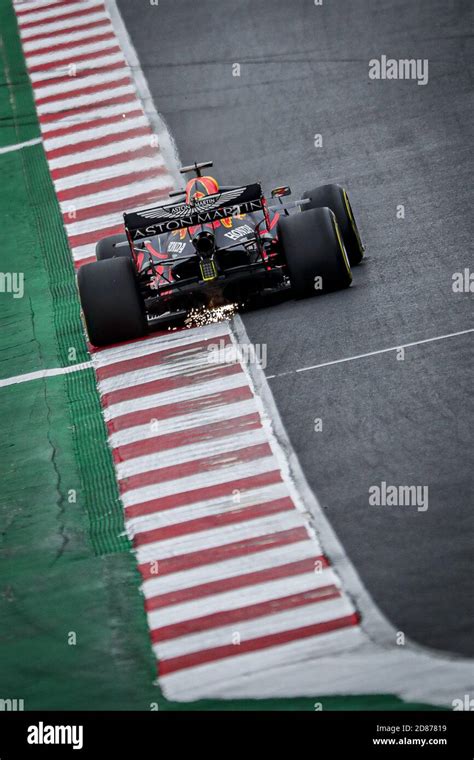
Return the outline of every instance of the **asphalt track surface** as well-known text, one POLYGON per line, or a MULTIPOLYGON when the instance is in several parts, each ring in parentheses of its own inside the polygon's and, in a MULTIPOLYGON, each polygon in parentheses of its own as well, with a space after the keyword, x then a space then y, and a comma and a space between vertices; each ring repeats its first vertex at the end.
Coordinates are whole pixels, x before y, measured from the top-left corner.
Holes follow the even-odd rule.
POLYGON ((269 381, 289 436, 309 482, 373 599, 397 629, 421 644, 454 653, 473 655, 473 435, 472 398, 473 334, 468 334, 406 349, 404 361, 392 352, 300 373, 296 369, 473 328, 472 293, 452 293, 452 274, 472 265, 471 233, 472 81, 469 71, 472 20, 468 2, 436 0, 337 0, 318 7, 310 0, 204 0, 200 2, 163 0, 155 7, 142 0, 120 0, 119 8, 135 46, 157 108, 167 122, 184 163, 213 159, 215 176, 224 184, 262 181, 266 189, 287 182, 296 196, 316 185, 336 181, 348 188, 367 250, 366 261, 355 270, 351 290, 301 302, 291 300, 243 316, 250 341, 267 344, 269 376, 286 373, 269 381), (381 57, 429 59, 429 83, 424 87, 413 81, 369 81, 368 61, 381 57), (369 506, 368 489, 384 481, 396 485, 421 485, 429 487, 429 508, 369 506), (314 418, 322 418, 322 432, 314 432, 314 418), (323 136, 323 148, 314 147, 315 133, 323 136), (405 206, 405 219, 397 219, 397 205, 405 206), (240 63, 240 76, 233 77, 234 63, 240 63))

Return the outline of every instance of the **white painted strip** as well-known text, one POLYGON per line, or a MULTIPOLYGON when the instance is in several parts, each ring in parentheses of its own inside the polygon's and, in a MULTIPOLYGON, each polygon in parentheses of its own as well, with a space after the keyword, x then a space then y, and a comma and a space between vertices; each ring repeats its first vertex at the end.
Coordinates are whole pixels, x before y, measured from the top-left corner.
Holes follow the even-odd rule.
POLYGON ((229 337, 228 327, 225 322, 217 322, 198 329, 182 329, 149 336, 146 341, 138 341, 94 352, 93 359, 96 368, 110 367, 109 372, 113 372, 115 367, 117 373, 114 377, 121 376, 124 372, 117 369, 124 361, 129 362, 133 370, 133 361, 152 354, 156 354, 156 358, 165 364, 178 358, 182 360, 192 360, 208 353, 207 346, 220 345, 219 341, 224 340, 229 337))
POLYGON ((0 154, 3 154, 16 151, 28 147, 36 145, 42 142, 42 138, 38 137, 30 140, 15 144, 6 146, 0 147, 0 154))
MULTIPOLYGON (((49 139, 45 136, 44 140, 45 150, 50 151, 88 141, 111 135, 117 135, 119 139, 122 132, 142 127, 147 126, 147 120, 144 114, 136 117, 131 120, 119 118, 113 123, 107 123, 102 126, 88 127, 74 132, 49 139)), ((94 172, 93 178, 90 172, 85 173, 88 182, 97 182, 97 174, 94 172)), ((150 163, 147 159, 147 167, 150 168, 150 163)))
POLYGON ((353 614, 353 606, 343 597, 336 600, 325 602, 317 602, 282 612, 232 624, 218 628, 205 630, 199 633, 190 634, 159 643, 154 648, 161 660, 232 644, 234 635, 237 629, 242 641, 311 625, 327 622, 353 614))
POLYGON ((46 36, 52 32, 60 30, 66 31, 72 27, 82 26, 100 20, 109 20, 109 16, 102 10, 97 12, 75 17, 70 19, 58 21, 49 21, 45 20, 44 24, 24 29, 20 24, 20 33, 22 41, 27 41, 33 37, 42 34, 46 36))
MULTIPOLYGON (((103 68, 113 64, 119 63, 125 66, 125 61, 121 52, 109 52, 96 58, 78 61, 72 65, 76 68, 72 69, 70 64, 59 65, 51 69, 46 69, 29 73, 34 88, 40 82, 44 82, 62 76, 71 77, 71 71, 75 71, 75 76, 78 77, 83 72, 94 72, 102 70, 103 68)), ((38 90, 42 89, 41 86, 38 90)))
POLYGON ((46 5, 49 5, 53 3, 57 5, 59 3, 65 0, 13 0, 14 9, 19 11, 26 10, 36 11, 46 5))
POLYGON ((31 9, 31 13, 20 14, 17 17, 20 28, 21 27, 30 22, 44 20, 44 21, 53 20, 56 16, 65 14, 70 12, 81 11, 86 11, 93 7, 99 6, 102 4, 96 0, 91 0, 88 2, 78 2, 71 3, 69 8, 64 6, 61 8, 52 8, 41 10, 41 5, 37 8, 31 9))
POLYGON ((409 703, 427 703, 443 705, 452 709, 452 700, 460 694, 472 693, 473 673, 472 661, 465 658, 445 658, 424 653, 419 647, 415 650, 383 646, 367 639, 367 633, 356 627, 297 641, 279 646, 180 671, 160 678, 166 697, 186 701, 202 698, 204 683, 206 697, 224 699, 302 696, 356 694, 360 693, 377 695, 389 693, 401 694, 409 703), (463 685, 469 687, 462 692, 463 685))
POLYGON ((469 334, 474 333, 474 328, 470 328, 465 330, 433 337, 395 346, 348 357, 305 367, 273 375, 268 375, 266 379, 272 379, 296 373, 300 373, 338 364, 344 363, 374 356, 385 353, 392 352, 433 342, 444 340, 469 334))
POLYGON ((177 377, 192 372, 196 374, 200 372, 208 373, 216 368, 216 365, 211 363, 210 358, 210 352, 204 350, 200 350, 188 355, 185 354, 176 358, 175 363, 168 362, 150 367, 136 370, 132 369, 126 373, 114 376, 101 381, 98 385, 102 394, 133 386, 137 391, 137 395, 139 395, 139 390, 138 386, 152 381, 177 377))
POLYGON ((132 99, 129 103, 116 103, 115 105, 103 106, 99 108, 92 108, 72 114, 63 119, 58 117, 52 121, 42 122, 41 126, 41 130, 46 141, 53 130, 84 124, 86 129, 89 122, 107 118, 111 116, 115 116, 120 120, 123 114, 127 114, 131 111, 143 111, 141 104, 132 99))
POLYGON ((199 330, 194 329, 174 331, 156 336, 151 335, 146 341, 139 341, 110 348, 101 349, 95 352, 93 356, 94 364, 98 367, 106 366, 118 362, 148 355, 151 351, 155 352, 188 346, 192 349, 192 345, 201 341, 215 339, 230 335, 228 322, 223 322, 213 323, 199 328, 199 330))
POLYGON ((225 421, 235 420, 245 415, 256 413, 256 406, 253 398, 245 401, 237 402, 233 404, 224 404, 207 410, 179 416, 158 421, 154 419, 151 413, 149 423, 130 427, 109 436, 109 442, 112 448, 117 448, 135 442, 152 438, 160 438, 165 435, 181 432, 185 430, 191 430, 225 421))
POLYGON ((71 93, 62 100, 45 103, 37 106, 38 113, 41 115, 51 115, 65 111, 76 109, 84 106, 88 106, 94 103, 103 103, 104 99, 111 99, 134 93, 133 85, 126 84, 109 90, 105 93, 101 91, 91 94, 75 96, 71 93))
MULTIPOLYGON (((125 347, 125 351, 119 352, 113 356, 106 356, 96 353, 93 360, 97 369, 111 368, 107 371, 112 374, 107 378, 101 381, 105 390, 109 391, 135 384, 131 381, 130 372, 153 372, 157 370, 163 373, 163 377, 173 376, 178 368, 172 365, 179 363, 185 371, 201 366, 203 361, 215 369, 217 365, 211 359, 209 347, 213 346, 212 337, 202 345, 206 339, 204 334, 196 336, 194 330, 184 330, 162 334, 157 337, 150 337, 146 342, 140 341, 125 347), (153 355, 156 359, 156 364, 142 369, 136 369, 137 361, 144 356, 153 355), (127 370, 122 366, 126 362, 127 370)), ((227 333, 222 332, 222 338, 227 333)))
MULTIPOLYGON (((261 583, 216 594, 161 608, 148 614, 148 623, 151 630, 173 624, 220 612, 233 610, 293 595, 300 594, 329 585, 334 585, 335 575, 329 570, 324 570, 317 574, 309 572, 274 580, 269 580, 261 583)), ((321 605, 329 602, 316 602, 321 605)))
MULTIPOLYGON (((150 137, 145 135, 139 137, 122 140, 117 140, 116 142, 96 148, 56 158, 49 161, 50 168, 54 169, 68 167, 90 161, 111 156, 118 156, 117 163, 122 165, 127 162, 127 154, 136 149, 150 146, 150 137)), ((91 181, 95 174, 91 174, 91 181)), ((153 160, 150 158, 150 165, 153 160)))
POLYGON ((207 381, 183 388, 179 388, 164 392, 113 404, 104 408, 104 415, 107 420, 137 411, 145 409, 151 409, 161 406, 174 403, 179 403, 183 401, 193 400, 219 392, 248 386, 244 373, 237 373, 229 376, 207 381))
POLYGON ((146 179, 135 182, 125 183, 121 186, 107 190, 103 190, 93 194, 78 196, 77 198, 59 202, 60 207, 62 212, 69 214, 82 209, 95 209, 97 205, 109 202, 111 203, 123 199, 128 199, 141 193, 156 193, 170 185, 166 181, 166 177, 159 176, 146 179))
POLYGON ((241 494, 240 502, 236 503, 232 494, 226 496, 193 503, 193 504, 160 511, 147 515, 127 519, 127 532, 134 537, 139 533, 167 526, 224 513, 229 514, 252 506, 259 505, 275 500, 288 497, 288 489, 284 483, 280 482, 265 487, 249 489, 241 494))
MULTIPOLYGON (((169 574, 158 575, 154 578, 144 581, 141 588, 146 599, 151 599, 156 596, 209 583, 282 566, 283 565, 307 559, 311 559, 317 556, 317 548, 309 537, 306 540, 275 548, 248 554, 232 559, 203 565, 187 570, 169 574)), ((331 575, 327 575, 330 583, 336 582, 336 577, 331 570, 331 575)), ((328 569, 323 572, 328 573, 328 569)), ((242 589, 242 594, 246 593, 242 589)))
MULTIPOLYGON (((41 99, 51 96, 73 94, 77 91, 84 88, 103 84, 107 82, 115 82, 120 80, 129 75, 129 70, 124 66, 123 68, 110 70, 99 73, 95 70, 91 70, 87 76, 70 76, 66 80, 43 86, 35 90, 35 99, 41 99)), ((51 147, 58 147, 63 143, 56 143, 51 147)), ((107 90, 103 90, 103 95, 107 94, 107 90)), ((65 138, 55 138, 61 140, 65 138)))
POLYGON ((86 369, 92 368, 92 362, 85 362, 65 367, 46 369, 24 374, 2 379, 0 379, 0 388, 23 383, 39 379, 43 379, 60 375, 68 374, 86 369))
POLYGON ((298 528, 305 527, 305 522, 301 516, 295 509, 284 513, 246 521, 238 524, 171 539, 158 541, 139 547, 136 551, 137 559, 140 564, 164 559, 224 546, 235 542, 262 537, 272 533, 298 528))
POLYGON ((134 398, 112 404, 104 408, 104 417, 108 420, 128 414, 147 409, 153 410, 169 404, 178 404, 189 401, 193 401, 220 393, 222 391, 231 390, 246 387, 245 376, 242 372, 237 372, 230 375, 207 379, 205 373, 199 378, 200 382, 189 386, 180 387, 148 395, 138 395, 134 398))
POLYGON ((116 464, 117 475, 120 480, 152 470, 159 470, 166 467, 176 466, 193 461, 221 455, 232 462, 234 452, 239 449, 266 443, 267 435, 263 427, 259 429, 232 434, 211 440, 182 446, 176 448, 145 455, 124 461, 116 464))
POLYGON ((78 222, 71 221, 71 222, 66 221, 64 224, 68 236, 71 236, 88 232, 104 230, 112 226, 123 224, 123 215, 120 211, 103 216, 99 216, 86 220, 78 222))
MULTIPOLYGON (((132 174, 150 168, 150 157, 143 157, 145 158, 131 160, 121 163, 114 164, 108 167, 97 168, 92 176, 90 171, 82 172, 53 181, 57 193, 65 189, 69 189, 93 182, 97 182, 123 175, 132 174)), ((153 159, 153 167, 159 168, 162 163, 161 157, 157 153, 157 157, 153 159)), ((124 121, 124 124, 128 123, 124 121)))
POLYGON ((95 257, 96 243, 90 243, 83 246, 71 247, 71 251, 73 258, 74 262, 79 262, 83 260, 91 257, 95 257))
MULTIPOLYGON (((373 659, 373 669, 377 668, 378 688, 369 688, 368 683, 372 681, 372 664, 367 652, 367 640, 359 627, 352 626, 344 629, 300 639, 283 644, 229 657, 198 666, 186 668, 160 677, 160 683, 167 698, 187 702, 202 698, 203 691, 209 698, 227 699, 248 698, 260 698, 262 691, 268 697, 287 697, 360 693, 362 683, 367 684, 362 693, 386 693, 386 669, 397 666, 387 657, 382 655, 373 659)), ((157 654, 160 645, 153 647, 157 654)))
POLYGON ((174 480, 161 482, 158 487, 154 484, 137 488, 122 493, 121 499, 125 507, 153 500, 187 492, 192 492, 205 487, 227 483, 277 470, 273 455, 248 462, 238 463, 223 467, 211 473, 207 472, 202 472, 196 475, 178 478, 174 480))
POLYGON ((56 62, 60 65, 69 63, 70 58, 80 56, 87 55, 91 53, 104 53, 107 49, 117 47, 117 41, 113 36, 112 38, 87 44, 78 43, 73 45, 69 48, 46 53, 30 54, 26 56, 28 68, 36 67, 56 62))
POLYGON ((105 34, 114 31, 109 19, 105 18, 101 24, 91 29, 80 30, 69 32, 66 30, 64 34, 53 36, 34 39, 30 42, 26 41, 23 44, 23 49, 26 55, 38 54, 46 48, 58 45, 77 42, 82 43, 86 43, 88 39, 93 36, 105 34))

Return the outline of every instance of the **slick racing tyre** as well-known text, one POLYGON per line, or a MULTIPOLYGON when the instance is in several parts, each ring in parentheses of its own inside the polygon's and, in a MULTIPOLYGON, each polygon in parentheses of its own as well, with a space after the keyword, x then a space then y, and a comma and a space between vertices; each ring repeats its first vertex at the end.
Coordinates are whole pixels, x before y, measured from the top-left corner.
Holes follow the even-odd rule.
POLYGON ((100 240, 96 245, 96 257, 98 261, 109 259, 117 257, 131 258, 130 246, 124 246, 116 247, 117 243, 128 242, 126 235, 122 233, 123 234, 116 234, 100 240))
POLYGON ((296 298, 302 298, 348 287, 352 280, 351 270, 334 213, 328 208, 316 208, 307 212, 283 217, 278 221, 278 236, 287 265, 293 293, 296 298))
POLYGON ((364 249, 347 193, 341 186, 334 184, 328 184, 303 193, 303 198, 310 198, 310 203, 306 204, 301 207, 304 211, 317 208, 326 207, 330 208, 334 212, 340 230, 349 260, 351 266, 357 265, 362 260, 364 253, 364 249))
POLYGON ((78 286, 85 321, 90 342, 97 347, 141 337, 147 333, 147 323, 144 305, 138 286, 132 260, 121 257, 85 264, 78 272, 78 286))

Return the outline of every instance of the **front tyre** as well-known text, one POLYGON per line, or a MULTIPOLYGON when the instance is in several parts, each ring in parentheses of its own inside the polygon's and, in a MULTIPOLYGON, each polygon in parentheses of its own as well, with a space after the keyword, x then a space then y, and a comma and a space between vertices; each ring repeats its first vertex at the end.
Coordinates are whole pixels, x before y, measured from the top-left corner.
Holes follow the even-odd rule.
POLYGON ((131 252, 127 237, 124 233, 120 233, 101 239, 96 245, 96 259, 99 261, 117 257, 131 258, 131 252), (117 243, 127 243, 126 246, 121 245, 117 247, 117 243))
POLYGON ((81 267, 78 273, 78 287, 83 312, 90 341, 93 345, 98 347, 141 337, 147 333, 147 322, 143 300, 139 290, 134 268, 131 259, 121 257, 90 263, 81 267))
POLYGON ((359 264, 364 255, 364 248, 346 190, 336 184, 328 184, 303 193, 303 198, 310 198, 310 203, 302 206, 302 210, 306 211, 312 209, 324 207, 330 208, 335 215, 343 240, 351 267, 359 264))
POLYGON ((328 208, 316 208, 303 213, 281 217, 278 223, 278 236, 287 265, 292 289, 297 299, 345 288, 351 284, 352 275, 348 259, 334 213, 328 208))

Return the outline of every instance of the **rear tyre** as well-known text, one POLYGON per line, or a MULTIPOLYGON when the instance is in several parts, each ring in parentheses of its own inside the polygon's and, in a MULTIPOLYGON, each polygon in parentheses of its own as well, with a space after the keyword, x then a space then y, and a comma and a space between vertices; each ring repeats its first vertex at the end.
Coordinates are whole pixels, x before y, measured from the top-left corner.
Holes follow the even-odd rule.
POLYGON ((141 337, 147 333, 147 323, 144 305, 139 289, 132 260, 121 257, 85 264, 78 272, 78 284, 81 303, 90 342, 97 347, 141 337))
POLYGON ((326 207, 330 208, 335 215, 349 260, 351 266, 357 265, 362 260, 364 253, 364 248, 349 200, 347 192, 340 186, 336 184, 328 184, 303 193, 303 198, 310 198, 310 203, 302 206, 302 210, 306 211, 312 209, 326 207))
POLYGON ((290 216, 281 217, 278 223, 278 235, 287 264, 289 276, 295 298, 302 298, 348 287, 352 280, 351 270, 334 214, 329 208, 320 208, 311 210, 304 214, 300 213, 290 216))
POLYGON ((98 261, 109 259, 116 257, 131 258, 130 246, 124 246, 116 247, 117 243, 128 242, 126 234, 116 234, 100 240, 96 245, 96 257, 98 261))

